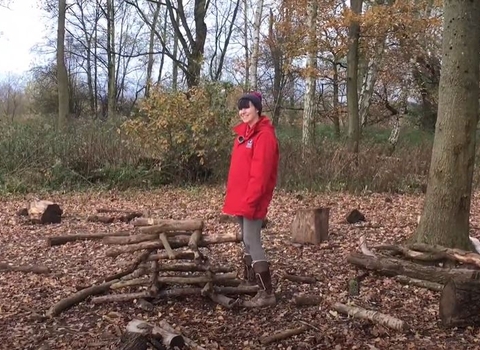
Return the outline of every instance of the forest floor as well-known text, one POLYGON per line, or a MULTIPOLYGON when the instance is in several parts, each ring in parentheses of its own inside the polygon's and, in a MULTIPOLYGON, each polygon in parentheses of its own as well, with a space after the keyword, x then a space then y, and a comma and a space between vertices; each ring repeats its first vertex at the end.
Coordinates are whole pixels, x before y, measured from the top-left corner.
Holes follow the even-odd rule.
MULTIPOLYGON (((0 349, 44 350, 63 349, 116 349, 120 333, 131 319, 136 318, 154 323, 162 318, 206 349, 242 350, 257 349, 480 349, 480 332, 475 328, 445 330, 440 326, 438 317, 439 293, 420 288, 403 285, 389 278, 372 275, 364 279, 359 297, 349 297, 346 289, 347 281, 356 275, 355 268, 345 261, 348 254, 358 250, 358 237, 365 233, 369 244, 396 242, 413 234, 423 201, 423 196, 375 194, 356 196, 341 193, 327 194, 301 194, 276 192, 268 217, 270 223, 263 232, 264 245, 271 262, 278 303, 275 307, 254 310, 242 308, 228 310, 201 296, 173 298, 156 305, 152 311, 145 311, 133 302, 94 304, 88 299, 53 318, 44 317, 46 310, 60 299, 76 291, 75 286, 86 285, 119 271, 134 256, 125 254, 115 258, 106 257, 107 247, 101 241, 83 241, 52 247, 46 247, 45 236, 88 232, 93 233, 134 229, 131 224, 121 222, 108 224, 87 222, 86 218, 100 207, 146 211, 153 217, 178 219, 201 218, 206 222, 205 234, 235 232, 236 224, 219 222, 223 196, 222 189, 205 187, 190 189, 160 189, 153 191, 97 192, 56 195, 46 199, 59 203, 64 211, 63 223, 51 225, 31 225, 22 217, 16 215, 17 210, 27 205, 28 197, 3 199, 0 221, 0 261, 15 264, 40 264, 48 266, 53 272, 47 275, 17 272, 0 272, 0 349), (318 246, 298 246, 291 243, 290 224, 297 208, 315 206, 330 206, 330 240, 318 246), (336 302, 350 303, 389 314, 405 321, 411 328, 412 332, 402 333, 362 320, 349 318, 334 311, 331 306, 336 302), (308 330, 299 335, 264 346, 258 341, 262 336, 307 324, 308 330), (297 293, 317 294, 322 300, 319 306, 298 307, 291 301, 297 293), (345 222, 345 215, 355 207, 365 214, 368 224, 363 229, 345 222), (318 280, 313 284, 299 284, 281 278, 284 273, 313 276, 318 280)), ((216 264, 234 264, 241 275, 241 244, 227 243, 212 246, 204 253, 216 264)), ((472 236, 480 237, 480 198, 477 194, 472 204, 472 236)))

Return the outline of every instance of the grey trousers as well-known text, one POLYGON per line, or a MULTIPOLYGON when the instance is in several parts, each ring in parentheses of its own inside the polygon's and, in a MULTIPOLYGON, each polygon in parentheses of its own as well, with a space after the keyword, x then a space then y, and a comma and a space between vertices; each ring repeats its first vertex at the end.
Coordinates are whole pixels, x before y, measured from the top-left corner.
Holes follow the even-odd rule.
POLYGON ((237 216, 243 238, 244 250, 244 255, 250 255, 253 261, 253 262, 260 261, 267 261, 266 255, 262 245, 261 238, 261 231, 263 220, 250 220, 241 216, 237 216))

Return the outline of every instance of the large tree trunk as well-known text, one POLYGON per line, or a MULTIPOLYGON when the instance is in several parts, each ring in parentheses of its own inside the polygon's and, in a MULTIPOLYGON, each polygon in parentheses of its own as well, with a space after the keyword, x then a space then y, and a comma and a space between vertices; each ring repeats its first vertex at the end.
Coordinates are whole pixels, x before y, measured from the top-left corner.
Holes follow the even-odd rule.
MULTIPOLYGON (((348 120, 348 141, 349 152, 358 153, 359 149, 360 130, 358 96, 358 55, 359 47, 360 25, 358 19, 355 18, 351 20, 349 28, 349 46, 347 56, 347 98, 348 120)), ((351 0, 351 10, 356 15, 360 15, 362 8, 363 0, 351 0)))
POLYGON ((69 110, 69 95, 68 78, 65 60, 65 47, 64 43, 65 33, 66 1, 66 0, 59 0, 58 3, 59 14, 58 18, 57 37, 57 51, 56 55, 57 61, 57 76, 58 98, 58 114, 57 125, 59 129, 64 128, 69 110))
POLYGON ((411 240, 416 242, 468 249, 470 248, 469 233, 469 221, 473 172, 475 159, 475 142, 479 103, 479 97, 480 31, 480 3, 476 1, 444 1, 443 62, 440 82, 438 116, 432 154, 428 185, 423 212, 418 228, 411 240))

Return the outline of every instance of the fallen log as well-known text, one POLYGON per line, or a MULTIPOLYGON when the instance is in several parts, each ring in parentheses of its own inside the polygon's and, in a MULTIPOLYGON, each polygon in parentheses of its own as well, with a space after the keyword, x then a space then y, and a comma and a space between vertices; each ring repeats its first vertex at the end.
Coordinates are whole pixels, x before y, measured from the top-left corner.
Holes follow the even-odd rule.
POLYGON ((15 266, 8 263, 0 263, 0 272, 19 272, 30 273, 43 274, 47 274, 51 272, 51 271, 48 267, 39 265, 19 265, 15 266))
MULTIPOLYGON (((126 253, 131 253, 138 250, 147 249, 159 249, 163 248, 163 243, 159 241, 154 241, 144 242, 136 244, 127 245, 115 248, 110 249, 106 251, 106 255, 110 257, 116 257, 121 254, 126 253)), ((204 235, 198 243, 198 247, 204 247, 212 244, 231 243, 236 243, 241 242, 241 234, 230 234, 228 235, 204 235)), ((188 246, 189 241, 189 237, 181 236, 180 237, 176 237, 170 241, 169 241, 171 248, 178 248, 188 246)))
POLYGON ((41 224, 60 223, 63 212, 59 205, 53 202, 45 200, 33 200, 29 205, 28 210, 28 214, 31 222, 37 224, 41 224))
POLYGON ((300 276, 289 274, 284 274, 283 276, 284 278, 293 282, 301 283, 310 284, 316 283, 316 278, 312 276, 300 276))
POLYGON ((127 231, 120 231, 118 232, 108 232, 92 234, 77 234, 57 236, 50 236, 46 238, 46 242, 47 246, 56 246, 65 244, 71 242, 87 240, 96 240, 105 239, 105 237, 125 237, 131 234, 127 231))
POLYGON ((362 253, 352 252, 347 258, 348 262, 358 267, 368 270, 372 270, 379 274, 391 277, 398 275, 404 275, 413 278, 444 284, 451 278, 457 277, 474 278, 479 275, 480 271, 469 269, 454 269, 435 267, 437 266, 426 266, 399 259, 378 256, 374 257, 361 254, 362 253))
POLYGON ((480 324, 480 280, 474 280, 468 279, 456 278, 454 279, 450 279, 445 285, 440 296, 439 311, 439 315, 444 327, 455 327, 476 326, 480 324))
POLYGON ((203 220, 196 219, 178 220, 166 219, 144 218, 137 218, 131 222, 135 226, 139 226, 141 231, 145 233, 158 233, 170 231, 188 231, 203 230, 204 226, 203 220))
POLYGON ((338 302, 333 305, 334 310, 343 314, 345 314, 355 318, 364 319, 398 331, 405 332, 410 329, 408 325, 404 321, 389 315, 381 313, 377 311, 369 310, 359 307, 353 306, 349 306, 338 302))
POLYGON ((447 248, 440 246, 436 245, 416 244, 412 244, 410 247, 411 249, 416 250, 433 253, 439 254, 443 254, 451 260, 457 261, 466 264, 471 264, 480 267, 480 254, 473 252, 465 251, 460 249, 452 248, 447 248))
POLYGON ((427 289, 438 292, 442 291, 443 287, 444 287, 442 284, 429 281, 422 280, 408 277, 407 276, 397 275, 399 276, 395 276, 395 280, 396 280, 401 283, 407 285, 411 285, 427 289))
POLYGON ((298 335, 308 330, 309 328, 308 326, 304 325, 299 327, 291 329, 287 329, 274 334, 269 336, 265 336, 260 338, 260 343, 264 345, 270 344, 270 343, 288 338, 293 336, 298 335))
POLYGON ((171 332, 171 331, 141 320, 134 319, 128 323, 126 328, 127 332, 133 333, 137 333, 141 334, 145 336, 152 337, 157 339, 161 339, 164 346, 168 348, 181 347, 185 346, 185 342, 182 335, 181 335, 176 332, 171 332))

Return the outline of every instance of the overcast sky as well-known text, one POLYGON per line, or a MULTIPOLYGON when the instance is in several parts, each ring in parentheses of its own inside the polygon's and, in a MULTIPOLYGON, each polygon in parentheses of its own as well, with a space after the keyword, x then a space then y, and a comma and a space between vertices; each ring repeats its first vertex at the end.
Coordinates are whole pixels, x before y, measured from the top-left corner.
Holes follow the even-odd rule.
POLYGON ((0 7, 0 75, 5 75, 11 72, 13 73, 20 74, 30 69, 33 63, 36 59, 35 54, 31 52, 31 48, 37 44, 41 43, 46 33, 46 26, 42 11, 39 9, 37 0, 14 0, 8 9, 0 7))

